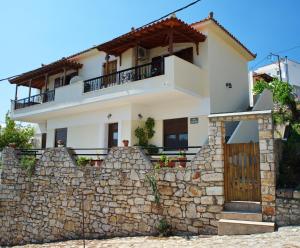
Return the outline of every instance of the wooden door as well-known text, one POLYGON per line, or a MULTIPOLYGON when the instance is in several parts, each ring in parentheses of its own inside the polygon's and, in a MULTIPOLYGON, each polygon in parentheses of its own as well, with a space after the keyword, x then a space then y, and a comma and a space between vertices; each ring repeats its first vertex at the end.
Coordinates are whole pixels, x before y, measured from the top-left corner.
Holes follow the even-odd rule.
POLYGON ((114 61, 109 61, 108 64, 106 63, 103 64, 103 75, 108 75, 104 78, 104 82, 105 86, 109 84, 115 83, 116 81, 117 64, 117 60, 112 60, 114 61))
POLYGON ((224 144, 224 150, 225 182, 225 199, 227 202, 232 201, 254 201, 261 202, 261 194, 260 187, 261 189, 260 178, 260 168, 259 151, 259 147, 258 143, 242 143, 238 144, 224 144))
POLYGON ((109 124, 108 137, 108 148, 109 148, 113 147, 118 146, 118 123, 111 123, 109 124))

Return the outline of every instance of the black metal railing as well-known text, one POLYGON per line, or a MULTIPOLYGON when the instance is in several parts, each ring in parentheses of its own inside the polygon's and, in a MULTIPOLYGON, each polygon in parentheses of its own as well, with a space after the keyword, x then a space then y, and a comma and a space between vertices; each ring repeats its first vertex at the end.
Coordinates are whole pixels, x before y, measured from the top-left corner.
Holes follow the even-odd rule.
POLYGON ((141 147, 144 151, 147 156, 149 156, 150 160, 153 162, 160 162, 162 158, 162 156, 168 159, 168 161, 176 162, 180 162, 183 157, 187 158, 186 159, 185 162, 190 162, 191 160, 197 153, 202 146, 190 146, 170 147, 155 147, 149 146, 147 147, 141 147))
POLYGON ((13 101, 14 103, 14 109, 21 109, 30 106, 44 103, 54 101, 55 97, 55 90, 52 90, 39 94, 29 97, 13 101))
POLYGON ((164 74, 164 61, 163 58, 160 62, 150 63, 123 70, 110 74, 90 79, 84 81, 84 93, 93 91, 109 87, 116 85, 120 85, 126 83, 145 79, 157 76, 164 74))
POLYGON ((44 149, 33 148, 31 149, 16 149, 17 153, 17 154, 19 157, 20 158, 24 156, 32 156, 36 158, 36 159, 40 159, 40 158, 44 152, 44 149))

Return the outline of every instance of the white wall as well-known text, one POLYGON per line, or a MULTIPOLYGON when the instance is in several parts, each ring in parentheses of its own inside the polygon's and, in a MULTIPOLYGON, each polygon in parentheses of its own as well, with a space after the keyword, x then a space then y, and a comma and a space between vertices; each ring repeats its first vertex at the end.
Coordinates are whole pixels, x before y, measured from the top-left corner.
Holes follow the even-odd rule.
POLYGON ((247 61, 235 50, 231 47, 221 38, 213 30, 209 30, 208 37, 208 56, 209 70, 208 74, 210 86, 211 113, 216 113, 240 111, 245 111, 249 105, 248 71, 247 66, 247 61), (232 84, 232 88, 226 88, 225 84, 228 82, 232 84))
MULTIPOLYGON (((228 142, 229 143, 246 143, 251 141, 255 142, 259 142, 258 129, 258 125, 257 121, 240 121, 228 142)), ((264 90, 260 96, 259 97, 252 110, 253 111, 272 110, 273 108, 273 102, 272 93, 268 90, 264 90)))

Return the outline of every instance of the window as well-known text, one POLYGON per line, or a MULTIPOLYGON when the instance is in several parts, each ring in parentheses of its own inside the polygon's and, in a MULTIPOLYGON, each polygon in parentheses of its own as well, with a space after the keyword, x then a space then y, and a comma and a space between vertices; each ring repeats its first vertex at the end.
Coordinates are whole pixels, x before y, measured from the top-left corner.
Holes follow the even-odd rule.
POLYGON ((41 142, 41 148, 43 149, 47 148, 46 147, 47 133, 42 133, 42 135, 41 139, 42 137, 41 142))
POLYGON ((67 128, 62 128, 58 129, 55 129, 55 144, 54 144, 56 148, 58 145, 58 141, 64 146, 68 145, 67 144, 67 128))
POLYGON ((174 119, 164 120, 163 124, 164 136, 164 147, 166 147, 171 148, 167 150, 174 150, 179 148, 177 147, 184 147, 188 146, 188 119, 186 118, 177 118, 179 119, 174 119))

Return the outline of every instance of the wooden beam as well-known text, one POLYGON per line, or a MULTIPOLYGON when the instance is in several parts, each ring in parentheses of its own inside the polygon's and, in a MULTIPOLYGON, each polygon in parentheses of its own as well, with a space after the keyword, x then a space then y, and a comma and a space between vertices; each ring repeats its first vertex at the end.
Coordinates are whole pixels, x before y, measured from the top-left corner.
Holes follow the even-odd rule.
POLYGON ((108 73, 108 72, 109 66, 108 68, 109 64, 108 66, 110 56, 107 52, 105 59, 106 63, 105 64, 105 75, 109 74, 108 73))
POLYGON ((196 54, 199 55, 199 42, 194 43, 196 44, 196 54))
POLYGON ((45 76, 45 91, 47 91, 48 83, 48 73, 46 73, 45 76))
POLYGON ((120 53, 119 58, 119 66, 122 66, 122 53, 120 53))
POLYGON ((66 67, 64 67, 63 70, 63 87, 65 85, 66 79, 66 67))
POLYGON ((15 100, 19 99, 18 98, 18 89, 19 85, 17 84, 16 83, 15 94, 15 100))
POLYGON ((135 67, 138 66, 138 51, 139 45, 140 44, 136 43, 135 48, 135 67))
POLYGON ((31 89, 32 79, 30 79, 29 84, 29 99, 31 96, 31 89))

